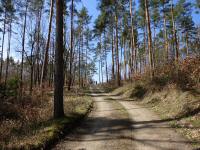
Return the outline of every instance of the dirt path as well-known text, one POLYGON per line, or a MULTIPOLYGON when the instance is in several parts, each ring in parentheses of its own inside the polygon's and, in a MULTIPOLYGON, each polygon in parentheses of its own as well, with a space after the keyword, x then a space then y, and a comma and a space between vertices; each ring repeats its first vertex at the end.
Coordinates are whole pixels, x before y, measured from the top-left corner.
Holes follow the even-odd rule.
POLYGON ((133 102, 127 101, 118 97, 113 97, 103 93, 93 94, 94 99, 95 103, 95 107, 93 111, 86 121, 76 130, 71 134, 66 136, 60 143, 56 145, 53 149, 58 150, 158 150, 192 150, 192 147, 188 143, 188 141, 183 138, 167 125, 168 124, 164 121, 158 119, 160 118, 146 108, 137 105, 133 102))
POLYGON ((163 120, 159 118, 156 114, 151 111, 146 107, 138 105, 135 102, 123 99, 124 98, 115 97, 111 97, 110 100, 117 100, 128 112, 130 116, 130 118, 133 122, 132 126, 134 130, 134 137, 135 149, 138 150, 156 150, 154 149, 163 150, 191 150, 193 149, 191 145, 192 143, 187 140, 184 138, 168 125, 168 120, 163 120))

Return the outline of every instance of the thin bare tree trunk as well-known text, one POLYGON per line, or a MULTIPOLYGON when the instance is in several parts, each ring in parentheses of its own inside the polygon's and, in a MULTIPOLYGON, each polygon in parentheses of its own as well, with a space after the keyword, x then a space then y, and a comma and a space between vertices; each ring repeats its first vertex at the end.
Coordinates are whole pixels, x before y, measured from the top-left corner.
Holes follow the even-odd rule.
POLYGON ((74 9, 74 0, 71 0, 71 33, 70 48, 70 66, 69 70, 70 68, 69 73, 69 77, 68 86, 68 90, 72 89, 71 88, 72 78, 72 65, 73 57, 72 59, 73 55, 72 57, 73 53, 73 33, 74 35, 73 30, 73 23, 74 9))
MULTIPOLYGON (((84 33, 82 32, 81 43, 81 55, 82 53, 81 59, 81 63, 83 64, 81 64, 83 68, 84 54, 84 33)), ((84 84, 83 81, 83 70, 82 68, 81 75, 81 87, 85 86, 82 84, 84 84)), ((82 25, 82 30, 83 32, 83 27, 82 25)))
POLYGON ((146 49, 146 24, 144 27, 144 56, 145 54, 144 59, 145 59, 144 68, 144 72, 146 72, 146 67, 147 69, 146 62, 147 58, 146 57, 147 53, 148 53, 146 49))
POLYGON ((127 80, 126 75, 127 77, 127 72, 126 67, 127 63, 126 56, 126 41, 124 36, 123 40, 124 50, 124 80, 126 81, 127 80))
POLYGON ((145 8, 146 20, 148 35, 148 42, 149 56, 149 64, 150 62, 149 68, 150 66, 149 70, 150 68, 150 74, 152 78, 154 75, 153 61, 152 46, 152 40, 151 29, 150 18, 148 4, 148 0, 145 0, 145 8))
MULTIPOLYGON (((106 53, 107 47, 105 43, 105 50, 104 48, 105 58, 105 63, 106 67, 105 65, 106 69, 106 81, 108 84, 108 79, 109 81, 108 76, 108 68, 107 55, 107 51, 106 53)), ((104 34, 104 39, 105 37, 105 32, 104 34)))
POLYGON ((154 35, 153 39, 154 37, 153 46, 152 51, 153 49, 152 54, 153 52, 152 56, 153 54, 153 68, 155 68, 156 64, 156 38, 155 40, 156 36, 156 29, 154 25, 154 35))
POLYGON ((114 36, 113 27, 112 30, 112 79, 115 80, 115 70, 114 63, 115 65, 114 58, 114 38, 113 34, 114 36))
POLYGON ((100 70, 101 66, 101 61, 99 59, 99 83, 101 83, 101 68, 100 70))
MULTIPOLYGON (((165 11, 163 11, 163 15, 164 27, 164 32, 165 46, 165 58, 167 62, 169 59, 169 51, 168 38, 167 34, 166 21, 166 16, 165 11)), ((165 10, 165 4, 163 4, 163 10, 165 10)))
POLYGON ((43 82, 45 81, 47 77, 48 67, 49 51, 50 39, 51 35, 52 23, 53 14, 54 6, 54 0, 51 0, 50 14, 49 21, 48 36, 45 50, 45 54, 44 61, 42 69, 41 82, 40 86, 42 86, 43 82))
POLYGON ((28 0, 26 0, 26 7, 24 17, 25 17, 24 20, 23 32, 22 43, 22 54, 21 58, 22 56, 21 61, 21 68, 20 83, 20 97, 22 100, 23 92, 23 76, 24 64, 24 60, 25 46, 25 42, 26 30, 27 18, 28 4, 28 0))
POLYGON ((81 36, 80 34, 80 39, 78 51, 79 51, 78 53, 79 57, 78 55, 79 59, 79 87, 81 87, 81 36))
POLYGON ((117 73, 117 85, 120 86, 121 85, 120 78, 120 71, 119 56, 119 50, 118 45, 119 47, 118 42, 118 17, 116 14, 115 18, 116 28, 116 59, 117 73))
POLYGON ((3 66, 3 60, 4 46, 5 34, 6 30, 5 32, 6 28, 6 20, 7 16, 6 18, 7 14, 5 10, 4 17, 3 33, 2 43, 1 56, 1 60, 0 73, 0 84, 2 80, 3 66))
POLYGON ((40 30, 41 26, 41 22, 42 14, 42 9, 41 9, 39 10, 38 11, 38 17, 37 24, 38 22, 37 27, 37 45, 36 60, 36 65, 37 63, 36 68, 36 83, 39 87, 40 83, 40 78, 41 80, 40 74, 41 76, 40 71, 40 61, 39 63, 40 59, 40 32, 41 28, 40 30))
POLYGON ((103 71, 103 65, 102 58, 100 59, 101 63, 101 71, 102 83, 104 82, 103 71))
POLYGON ((174 11, 173 4, 173 0, 171 0, 171 16, 173 28, 173 41, 174 39, 173 43, 175 43, 175 61, 178 62, 179 58, 179 50, 178 45, 177 34, 176 27, 174 19, 174 11))
POLYGON ((12 18, 11 18, 9 26, 8 40, 8 44, 7 59, 6 69, 5 82, 5 89, 7 86, 8 72, 9 68, 10 58, 11 42, 12 34, 12 18))
POLYGON ((134 69, 136 73, 137 71, 137 56, 136 43, 134 29, 135 31, 134 26, 133 14, 132 9, 132 0, 130 0, 129 3, 130 7, 130 11, 131 23, 131 41, 132 55, 132 68, 133 66, 132 70, 133 68, 132 72, 132 74, 134 69))
POLYGON ((34 70, 34 65, 35 63, 33 57, 33 52, 35 43, 36 35, 36 30, 37 30, 35 27, 35 32, 34 32, 32 44, 31 49, 31 71, 30 76, 31 74, 30 79, 31 79, 30 86, 30 95, 32 95, 33 85, 34 70))

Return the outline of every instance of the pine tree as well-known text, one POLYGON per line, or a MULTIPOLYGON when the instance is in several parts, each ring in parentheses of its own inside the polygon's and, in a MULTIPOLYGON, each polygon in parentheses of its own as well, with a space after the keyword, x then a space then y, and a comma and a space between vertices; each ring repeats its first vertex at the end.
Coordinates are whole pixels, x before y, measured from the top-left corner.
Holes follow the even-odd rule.
POLYGON ((56 43, 55 60, 55 68, 54 91, 54 118, 59 118, 64 116, 63 99, 63 95, 64 77, 64 68, 63 70, 64 65, 63 54, 64 50, 63 45, 63 14, 64 10, 63 9, 64 1, 62 0, 56 0, 56 43))

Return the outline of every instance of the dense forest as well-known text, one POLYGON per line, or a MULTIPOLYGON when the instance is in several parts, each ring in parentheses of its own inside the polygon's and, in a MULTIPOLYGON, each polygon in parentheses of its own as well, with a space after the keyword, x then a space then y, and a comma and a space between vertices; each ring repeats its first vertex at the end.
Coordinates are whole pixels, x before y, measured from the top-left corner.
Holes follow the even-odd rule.
MULTIPOLYGON (((166 85, 176 84, 176 88, 185 91, 195 90, 200 90, 200 29, 199 18, 193 16, 199 16, 200 10, 200 0, 97 0, 97 6, 98 17, 94 18, 80 0, 1 0, 0 3, 0 118, 0 149, 18 148, 33 144, 24 137, 34 137, 37 141, 48 138, 46 131, 41 133, 41 126, 48 127, 52 125, 52 122, 58 125, 55 130, 60 130, 60 120, 63 128, 68 120, 80 120, 80 116, 87 114, 93 102, 90 94, 94 86, 109 91, 128 84, 134 85, 139 82, 149 86, 155 84, 159 86, 160 90, 166 85), (68 114, 76 114, 80 108, 84 107, 84 111, 78 112, 79 116, 72 115, 68 116, 68 114), (64 117, 64 123, 59 119, 64 117)), ((145 90, 139 85, 139 97, 145 90)), ((198 96, 195 100, 199 101, 198 96)))

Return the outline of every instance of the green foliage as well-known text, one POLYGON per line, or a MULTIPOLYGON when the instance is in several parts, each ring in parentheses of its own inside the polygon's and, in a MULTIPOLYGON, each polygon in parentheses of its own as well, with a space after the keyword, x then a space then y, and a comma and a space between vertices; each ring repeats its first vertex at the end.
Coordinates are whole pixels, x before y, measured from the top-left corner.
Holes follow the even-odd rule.
POLYGON ((157 76, 152 79, 152 83, 158 86, 163 86, 167 85, 168 82, 169 84, 170 79, 171 78, 167 75, 163 76, 157 76))
POLYGON ((5 92, 5 87, 3 83, 0 83, 0 98, 3 98, 3 96, 5 92))
POLYGON ((9 80, 8 79, 6 90, 6 96, 17 96, 19 85, 19 81, 21 81, 17 78, 13 78, 9 80))
POLYGON ((136 85, 133 91, 132 90, 132 94, 130 96, 131 98, 135 97, 139 99, 142 99, 146 93, 148 91, 141 85, 136 85))

